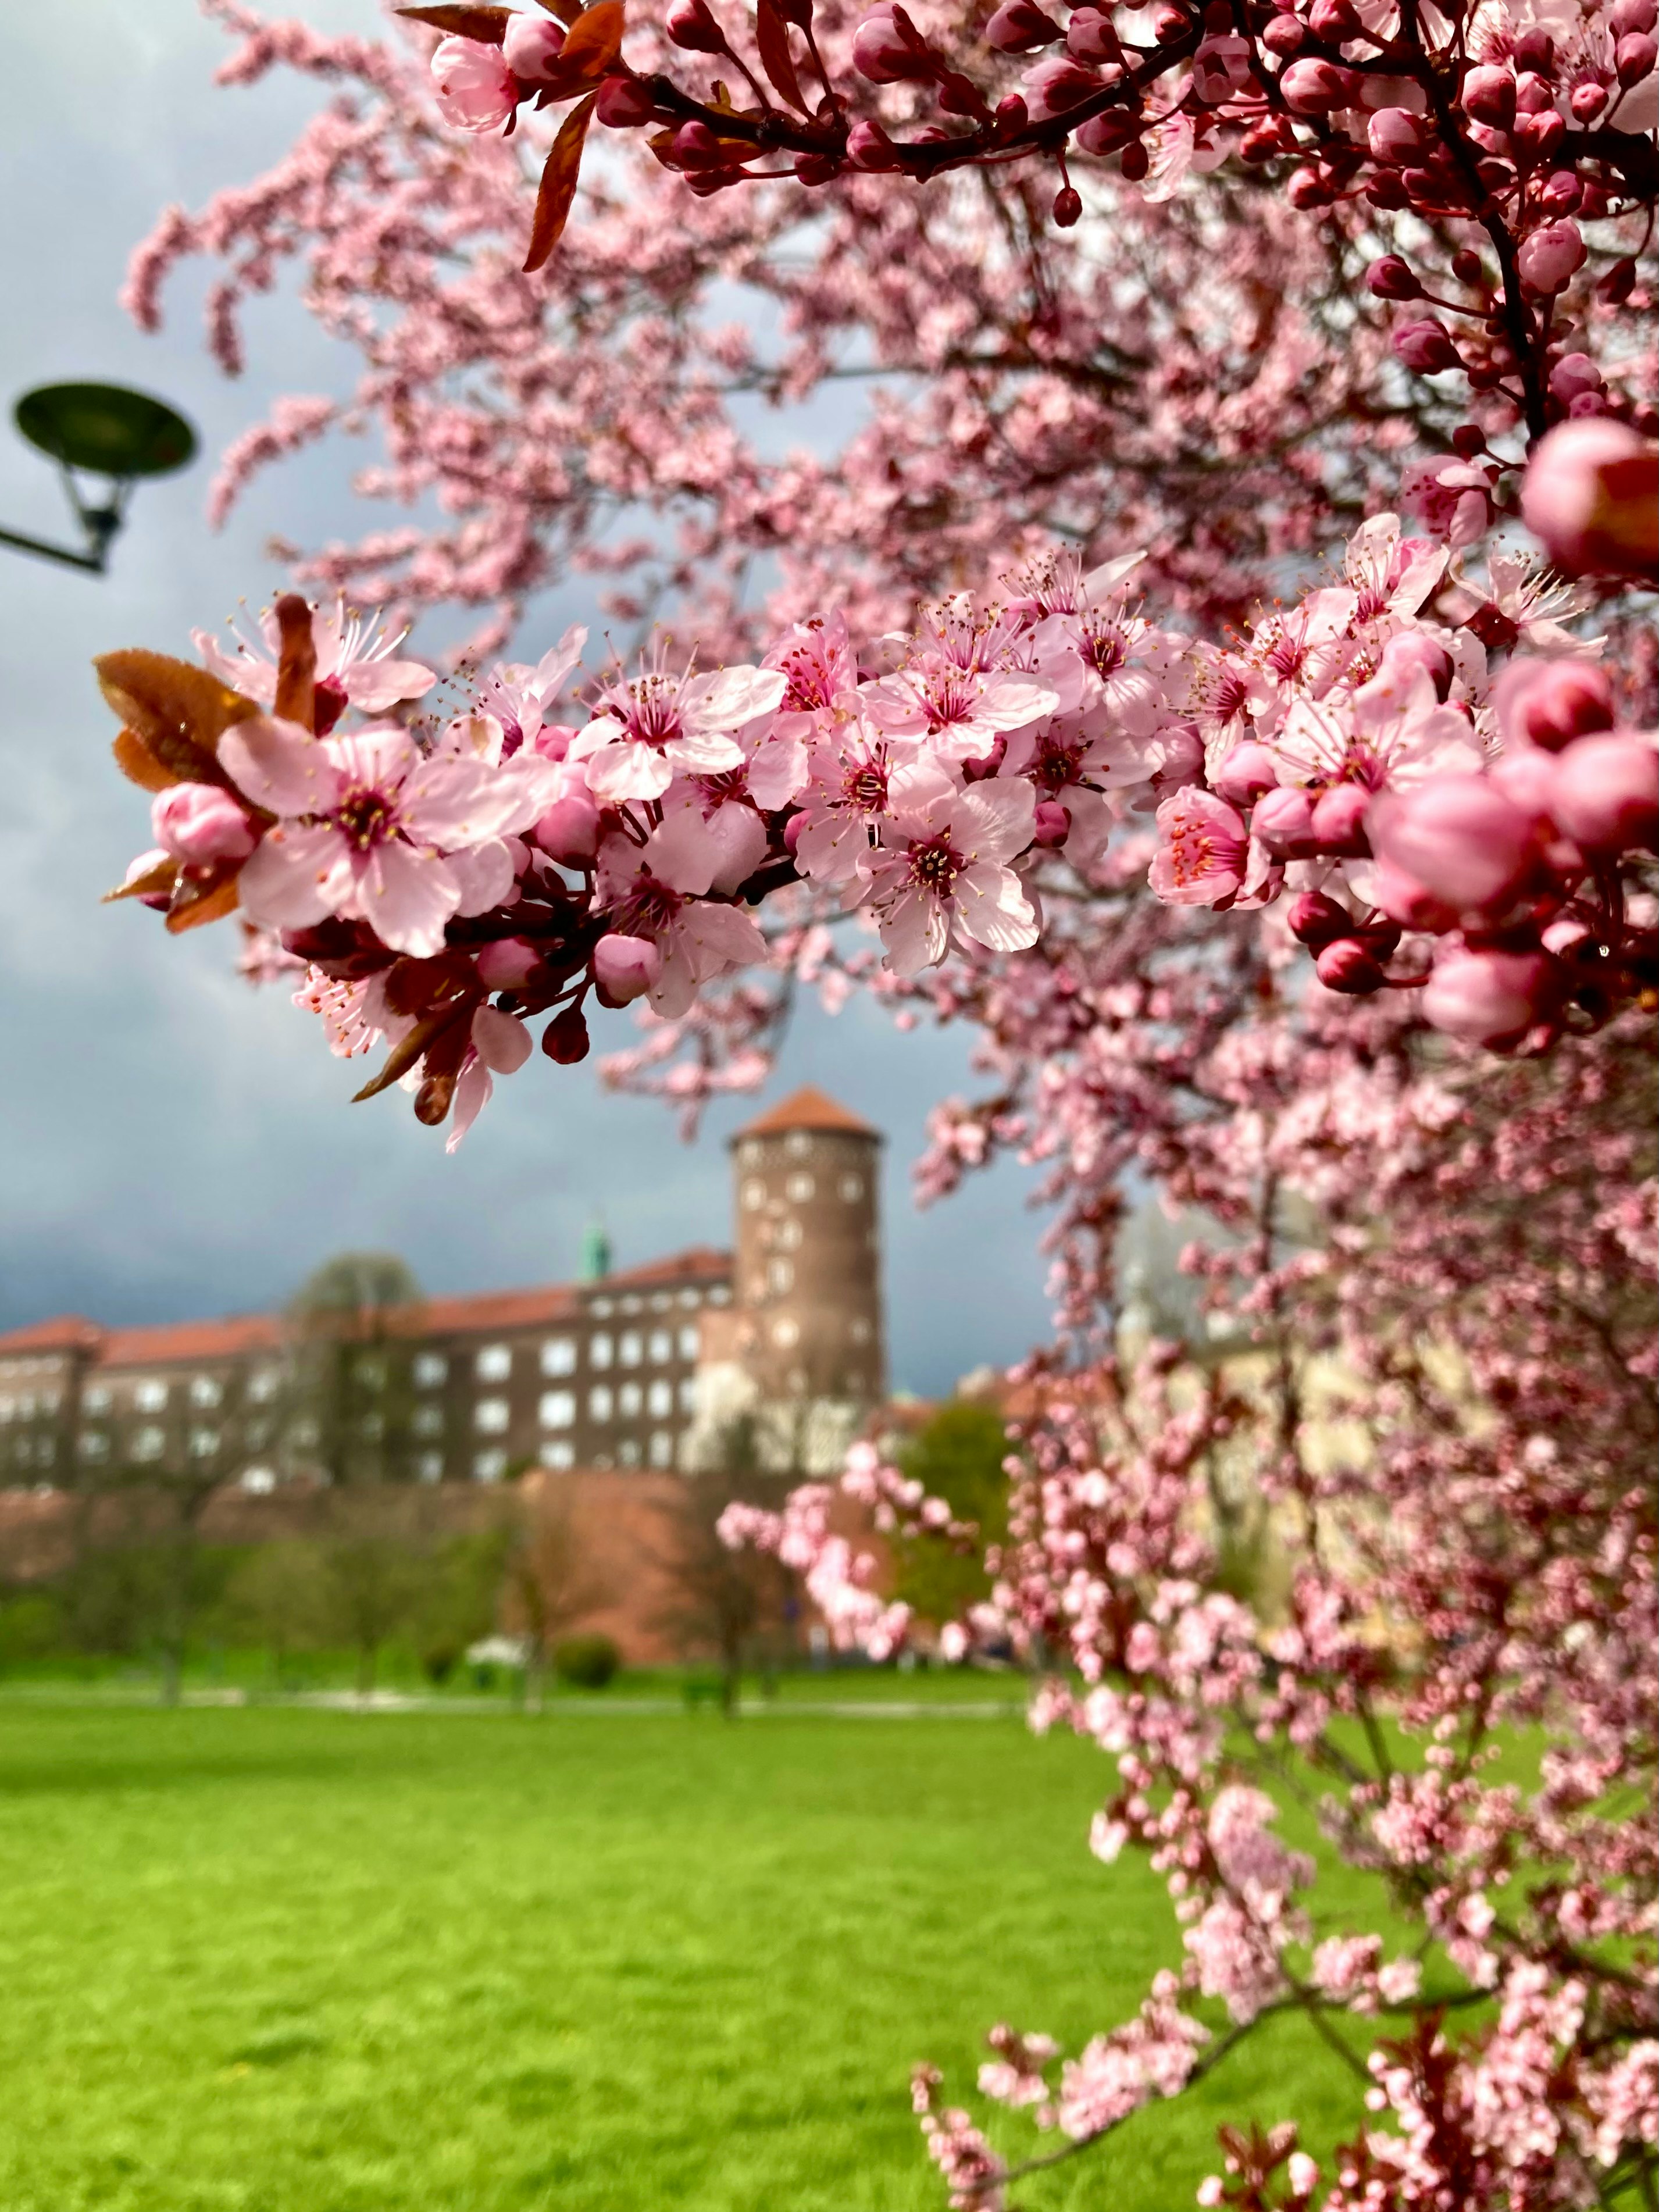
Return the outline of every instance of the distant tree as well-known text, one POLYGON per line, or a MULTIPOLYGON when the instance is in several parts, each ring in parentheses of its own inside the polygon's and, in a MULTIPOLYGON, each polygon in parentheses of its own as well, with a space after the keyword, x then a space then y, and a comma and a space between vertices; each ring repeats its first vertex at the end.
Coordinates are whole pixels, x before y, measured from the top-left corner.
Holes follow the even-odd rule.
POLYGON ((992 1583, 982 1558, 984 1544, 1000 1542, 1006 1534, 1009 1485, 1004 1465, 1010 1449, 1002 1414, 988 1403, 960 1398, 943 1405, 896 1455, 902 1474, 950 1504, 958 1519, 976 1523, 981 1540, 970 1550, 957 1551, 930 1537, 899 1534, 894 1540, 895 1595, 922 1618, 941 1626, 988 1595, 992 1583))
POLYGON ((287 1674, 289 1662, 298 1653, 317 1650, 327 1642, 331 1623, 324 1554, 316 1541, 295 1538, 260 1544, 246 1551, 231 1571, 217 1614, 217 1625, 228 1642, 266 1647, 270 1656, 274 1678, 280 1686, 287 1674))
POLYGON ((729 1719, 736 1717, 742 1671, 747 1661, 774 1668, 787 1638, 792 1577, 772 1555, 750 1548, 732 1549, 721 1538, 717 1526, 726 1508, 737 1502, 767 1506, 778 1504, 801 1475, 799 1468, 780 1470, 772 1462, 777 1439, 769 1431, 763 1468, 763 1446, 752 1417, 743 1415, 722 1431, 721 1449, 708 1455, 708 1462, 685 1474, 659 1507, 663 1540, 653 1556, 669 1584, 669 1595, 654 1620, 689 1655, 713 1655, 720 1668, 722 1710, 729 1719))
POLYGON ((417 1559, 418 1585, 410 1621, 410 1633, 423 1671, 434 1683, 447 1679, 470 1645, 489 1633, 499 1615, 505 1565, 514 1538, 512 1524, 503 1516, 483 1529, 464 1532, 442 1540, 417 1559))
POLYGON ((333 1490, 322 1503, 321 1582, 331 1640, 343 1644, 356 1654, 357 1692, 365 1695, 374 1688, 380 1652, 391 1639, 414 1627, 429 1571, 431 1547, 423 1498, 417 1493, 382 1482, 333 1490))
POLYGON ((527 1651, 523 1686, 525 1707, 532 1714, 543 1711, 547 1672, 555 1648, 574 1626, 612 1601, 614 1590, 593 1562, 590 1546, 567 1491, 544 1480, 520 1498, 519 1523, 506 1559, 506 1594, 508 1626, 523 1639, 527 1651))
POLYGON ((302 1284, 287 1310, 288 1386, 283 1422, 290 1456, 312 1466, 331 1485, 407 1480, 411 1470, 413 1394, 408 1345, 389 1326, 392 1311, 420 1303, 422 1286, 406 1263, 394 1254, 344 1253, 322 1264, 302 1284))

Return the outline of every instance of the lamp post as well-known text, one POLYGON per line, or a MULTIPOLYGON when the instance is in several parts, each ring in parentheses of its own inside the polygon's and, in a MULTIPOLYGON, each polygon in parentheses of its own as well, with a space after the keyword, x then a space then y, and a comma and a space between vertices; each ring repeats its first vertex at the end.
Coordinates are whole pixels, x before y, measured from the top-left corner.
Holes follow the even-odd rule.
POLYGON ((16 428, 25 440, 58 464, 70 503, 82 530, 83 546, 78 550, 0 526, 0 544, 98 574, 105 574, 110 544, 123 525, 132 488, 138 479, 167 474, 188 465, 198 450, 195 431, 185 419, 157 398, 121 387, 88 383, 68 383, 40 387, 22 395, 13 410, 16 428), (78 472, 105 478, 102 492, 89 497, 78 482, 78 472))

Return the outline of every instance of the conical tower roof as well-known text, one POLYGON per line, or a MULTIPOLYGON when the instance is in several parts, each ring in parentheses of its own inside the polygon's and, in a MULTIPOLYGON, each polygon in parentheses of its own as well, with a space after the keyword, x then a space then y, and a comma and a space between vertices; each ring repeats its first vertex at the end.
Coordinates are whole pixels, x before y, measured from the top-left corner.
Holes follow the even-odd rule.
POLYGON ((880 1141, 881 1133, 817 1087, 806 1085, 770 1108, 736 1133, 732 1141, 798 1131, 853 1133, 880 1141))

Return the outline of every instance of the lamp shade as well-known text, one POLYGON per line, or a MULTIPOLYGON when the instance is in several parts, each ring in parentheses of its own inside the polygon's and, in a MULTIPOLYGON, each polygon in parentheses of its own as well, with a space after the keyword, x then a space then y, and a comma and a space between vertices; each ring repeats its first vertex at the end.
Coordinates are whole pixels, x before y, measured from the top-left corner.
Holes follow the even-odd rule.
POLYGON ((121 479, 165 475, 186 465, 196 455, 198 442, 192 427, 177 412, 155 398, 121 387, 90 383, 65 383, 40 387, 25 393, 15 404, 15 420, 19 432, 32 445, 61 464, 121 479))

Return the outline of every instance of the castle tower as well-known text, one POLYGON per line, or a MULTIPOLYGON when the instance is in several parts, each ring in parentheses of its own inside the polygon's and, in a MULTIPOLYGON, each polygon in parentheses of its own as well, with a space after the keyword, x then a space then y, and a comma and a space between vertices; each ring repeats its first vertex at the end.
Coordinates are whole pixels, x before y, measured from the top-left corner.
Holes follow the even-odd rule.
POLYGON ((719 1431, 739 1417, 752 1419, 763 1458, 780 1468, 820 1474, 835 1469, 867 1412, 886 1395, 878 1225, 879 1133, 823 1092, 808 1086, 768 1110, 732 1139, 736 1221, 732 1308, 708 1336, 699 1383, 699 1434, 690 1447, 695 1456, 720 1448, 719 1431))

